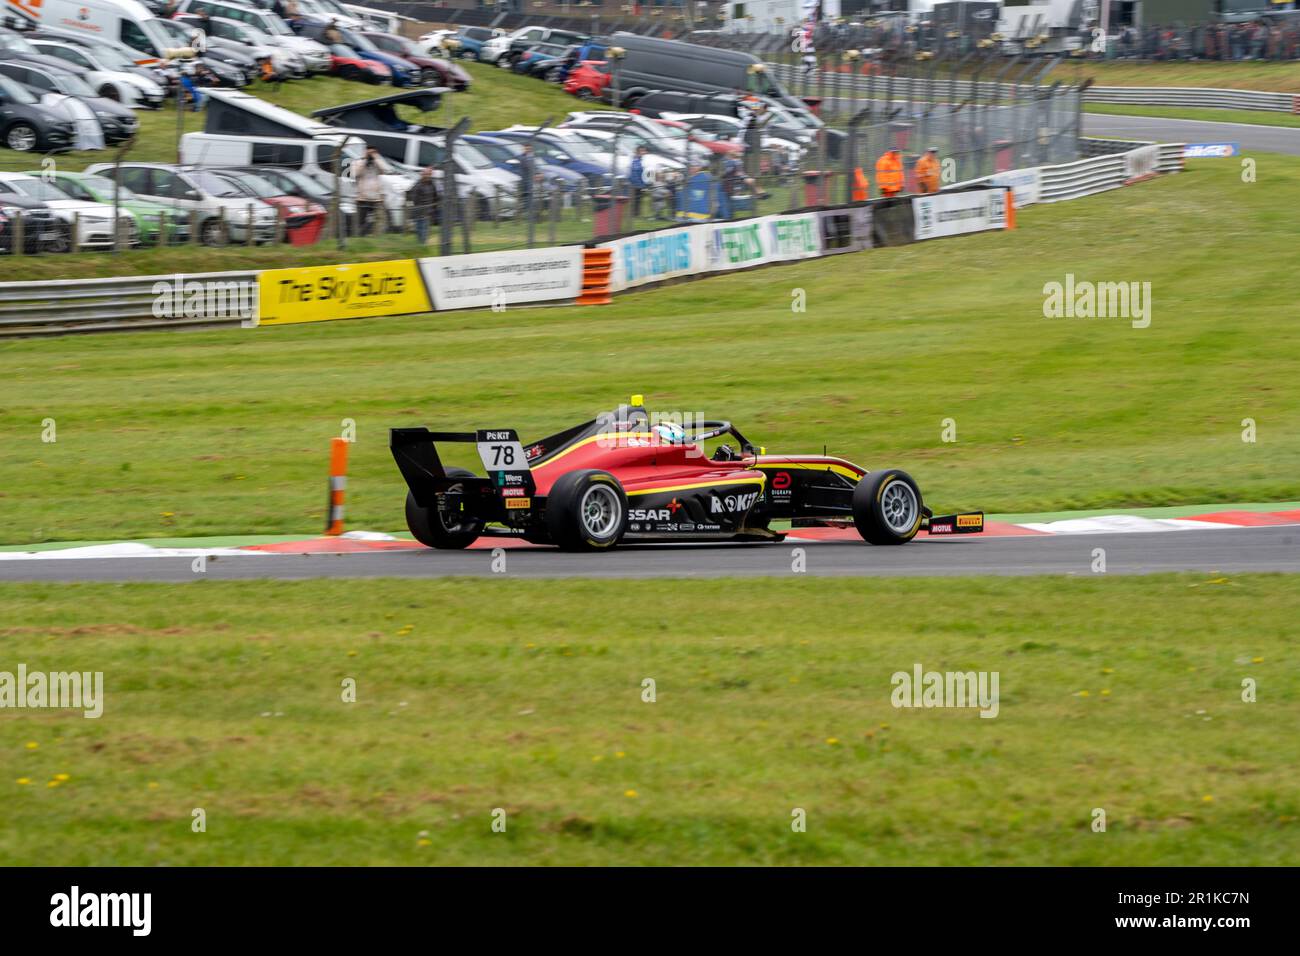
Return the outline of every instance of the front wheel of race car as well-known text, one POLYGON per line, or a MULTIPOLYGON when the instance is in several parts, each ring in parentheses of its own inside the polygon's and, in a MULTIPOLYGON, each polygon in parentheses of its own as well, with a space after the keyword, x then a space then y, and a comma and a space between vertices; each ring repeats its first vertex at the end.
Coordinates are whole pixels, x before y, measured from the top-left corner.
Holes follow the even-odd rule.
POLYGON ((911 541, 920 530, 923 513, 923 506, 921 494, 914 480, 905 472, 891 469, 867 473, 860 481, 853 492, 852 505, 855 526, 862 538, 873 545, 895 545, 911 541))
POLYGON ((555 482, 547 496, 545 519, 550 539, 564 551, 600 551, 614 547, 623 535, 627 517, 627 498, 619 482, 609 473, 598 470, 580 470, 565 474, 555 482))
MULTIPOLYGON (((431 548, 455 550, 466 548, 478 538, 482 531, 482 522, 472 519, 453 520, 434 509, 422 507, 416 503, 413 493, 408 491, 405 508, 406 520, 409 529, 417 541, 431 548)), ((473 472, 458 468, 446 468, 448 477, 474 477, 473 472)), ((457 491, 459 486, 453 486, 448 490, 457 491)))

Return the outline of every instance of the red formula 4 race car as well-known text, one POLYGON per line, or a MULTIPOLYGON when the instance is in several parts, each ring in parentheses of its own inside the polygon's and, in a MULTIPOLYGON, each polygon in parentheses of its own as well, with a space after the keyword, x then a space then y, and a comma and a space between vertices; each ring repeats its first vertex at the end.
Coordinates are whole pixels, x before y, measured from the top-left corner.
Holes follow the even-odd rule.
POLYGON ((785 535, 768 527, 774 521, 789 521, 795 526, 852 524, 866 541, 878 545, 906 543, 924 529, 930 534, 963 534, 983 531, 982 512, 937 516, 925 507, 913 478, 898 469, 870 471, 842 459, 825 455, 772 455, 750 443, 729 421, 654 422, 637 395, 630 404, 524 447, 512 429, 485 429, 469 432, 432 432, 424 428, 392 428, 390 449, 409 488, 405 508, 408 527, 418 541, 433 548, 463 549, 481 536, 513 537, 570 550, 609 550, 621 541, 782 540, 785 535), (487 477, 443 465, 435 443, 475 443, 487 477), (704 442, 729 436, 733 440, 706 457, 704 442))

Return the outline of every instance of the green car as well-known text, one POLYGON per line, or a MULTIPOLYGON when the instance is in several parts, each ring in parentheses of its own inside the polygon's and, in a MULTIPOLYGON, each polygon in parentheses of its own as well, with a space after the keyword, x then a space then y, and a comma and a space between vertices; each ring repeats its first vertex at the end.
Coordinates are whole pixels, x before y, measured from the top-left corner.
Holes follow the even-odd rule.
MULTIPOLYGON (((120 206, 134 217, 139 227, 139 240, 142 245, 154 245, 159 243, 160 226, 166 230, 166 243, 173 244, 188 242, 190 229, 188 218, 184 213, 140 196, 122 185, 119 195, 120 206)), ((27 173, 51 183, 74 199, 113 205, 114 184, 111 178, 101 175, 47 170, 27 173)))

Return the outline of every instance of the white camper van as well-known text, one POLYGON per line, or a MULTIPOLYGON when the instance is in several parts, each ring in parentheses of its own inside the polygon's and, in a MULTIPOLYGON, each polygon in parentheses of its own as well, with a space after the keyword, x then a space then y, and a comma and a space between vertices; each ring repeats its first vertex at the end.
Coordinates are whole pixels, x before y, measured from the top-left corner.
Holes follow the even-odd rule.
POLYGON ((53 28, 63 32, 125 44, 136 52, 136 63, 149 64, 165 59, 167 50, 175 46, 170 37, 159 25, 153 13, 138 0, 44 0, 39 4, 30 4, 17 0, 2 0, 4 15, 22 19, 42 27, 53 28))
MULTIPOLYGON (((364 157, 365 145, 361 138, 241 91, 210 88, 204 133, 186 133, 181 140, 182 163, 201 167, 266 165, 297 169, 311 176, 329 189, 334 189, 335 158, 341 146, 347 162, 364 157)), ((383 177, 384 203, 395 223, 400 224, 407 190, 413 183, 415 177, 397 169, 394 174, 383 177)), ((341 196, 350 200, 355 194, 355 184, 345 173, 339 188, 341 196)))

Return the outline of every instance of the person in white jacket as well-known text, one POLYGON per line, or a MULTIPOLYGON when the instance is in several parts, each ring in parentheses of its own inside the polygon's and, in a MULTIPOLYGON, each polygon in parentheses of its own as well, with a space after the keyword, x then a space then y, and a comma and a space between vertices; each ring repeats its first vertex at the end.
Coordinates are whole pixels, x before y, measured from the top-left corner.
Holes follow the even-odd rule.
POLYGON ((368 147, 365 156, 353 162, 348 172, 356 185, 356 204, 360 218, 359 235, 369 235, 375 220, 383 207, 384 187, 382 176, 392 172, 391 168, 374 147, 368 147))

